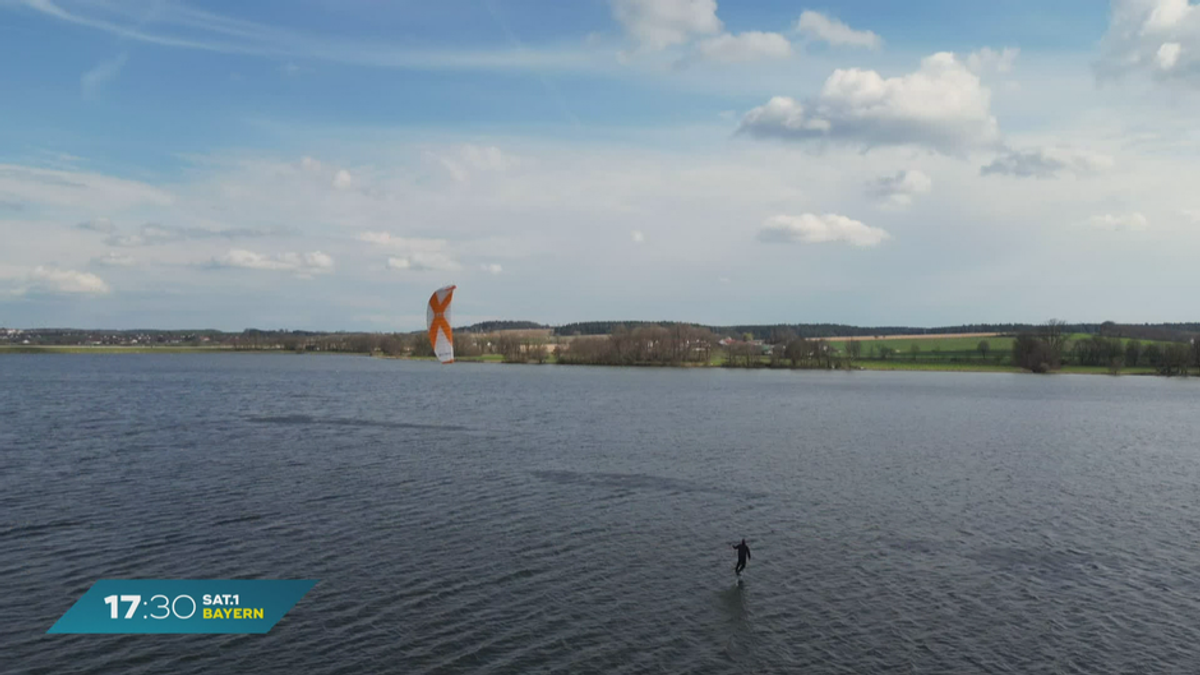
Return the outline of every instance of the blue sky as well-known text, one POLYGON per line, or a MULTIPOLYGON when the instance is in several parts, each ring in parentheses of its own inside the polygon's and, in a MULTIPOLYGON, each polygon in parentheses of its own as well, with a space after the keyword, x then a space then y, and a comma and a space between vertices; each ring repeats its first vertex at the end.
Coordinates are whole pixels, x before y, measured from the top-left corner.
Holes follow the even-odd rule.
POLYGON ((1196 84, 1200 84, 1200 12, 1183 0, 1012 2, 718 2, 711 0, 213 2, 80 0, 0 0, 0 316, 0 325, 408 330, 422 327, 424 302, 434 287, 455 282, 458 323, 494 317, 561 323, 602 318, 925 325, 1046 320, 1189 321, 1188 288, 1200 281, 1186 251, 1200 241, 1200 201, 1194 200, 1196 84))

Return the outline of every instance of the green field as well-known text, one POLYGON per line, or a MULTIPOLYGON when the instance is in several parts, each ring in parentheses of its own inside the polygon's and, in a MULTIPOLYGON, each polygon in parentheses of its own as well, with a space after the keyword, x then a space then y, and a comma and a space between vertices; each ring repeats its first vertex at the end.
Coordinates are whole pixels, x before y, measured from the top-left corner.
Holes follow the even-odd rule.
MULTIPOLYGON (((885 346, 895 350, 889 361, 913 361, 912 346, 916 345, 919 350, 916 355, 916 362, 942 361, 963 362, 975 362, 982 366, 986 364, 978 348, 980 341, 988 341, 989 348, 986 363, 994 363, 1001 358, 1006 363, 1010 358, 1014 337, 988 337, 948 338, 900 338, 877 340, 868 339, 859 341, 862 346, 859 361, 875 360, 872 356, 872 346, 877 352, 885 346)), ((846 353, 847 341, 834 340, 830 343, 842 354, 846 353)), ((1068 337, 1068 351, 1072 342, 1093 337, 1086 334, 1073 334, 1068 337)), ((1169 343, 1140 341, 1143 347, 1157 343, 1161 348, 1169 343)), ((1128 344, 1129 339, 1122 339, 1122 345, 1128 344)))
MULTIPOLYGON (((878 340, 870 339, 857 341, 862 345, 862 357, 869 355, 873 346, 877 348, 886 346, 896 350, 903 355, 908 356, 913 345, 919 347, 921 356, 931 356, 936 352, 948 355, 981 357, 977 347, 981 341, 989 342, 989 357, 997 353, 1011 351, 1013 338, 994 336, 995 337, 943 338, 898 338, 878 340)), ((846 352, 847 341, 834 340, 830 343, 842 353, 846 352)))

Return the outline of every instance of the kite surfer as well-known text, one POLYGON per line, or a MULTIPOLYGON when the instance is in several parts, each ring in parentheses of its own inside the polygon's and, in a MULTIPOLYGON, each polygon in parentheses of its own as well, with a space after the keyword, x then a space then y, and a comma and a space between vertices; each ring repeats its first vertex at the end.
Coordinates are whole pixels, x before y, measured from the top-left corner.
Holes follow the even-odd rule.
POLYGON ((737 551, 738 557, 738 561, 734 572, 739 576, 746 565, 748 559, 751 557, 750 550, 744 539, 742 539, 740 544, 730 545, 737 551))

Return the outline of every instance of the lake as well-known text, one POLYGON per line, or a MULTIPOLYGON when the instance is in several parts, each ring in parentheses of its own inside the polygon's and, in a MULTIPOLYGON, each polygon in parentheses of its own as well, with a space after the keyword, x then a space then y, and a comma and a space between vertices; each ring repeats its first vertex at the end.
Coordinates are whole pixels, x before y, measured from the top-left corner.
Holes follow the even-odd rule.
POLYGON ((802 372, 438 364, 361 357, 269 354, 99 355, 5 355, 0 364, 0 671, 18 673, 402 672, 407 673, 1200 673, 1200 381, 1138 377, 944 373, 802 372), (45 635, 46 630, 100 578, 313 578, 321 580, 266 636, 45 635), (735 584, 733 543, 745 537, 753 553, 740 585, 735 584))

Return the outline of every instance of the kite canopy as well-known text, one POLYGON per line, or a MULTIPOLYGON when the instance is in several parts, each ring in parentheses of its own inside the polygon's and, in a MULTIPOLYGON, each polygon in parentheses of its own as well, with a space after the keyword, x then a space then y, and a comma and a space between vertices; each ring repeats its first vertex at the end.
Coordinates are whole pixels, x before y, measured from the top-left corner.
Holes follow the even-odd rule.
POLYGON ((429 338, 436 356, 441 363, 445 364, 454 362, 450 306, 456 285, 449 285, 437 290, 430 298, 427 309, 427 324, 429 338))

